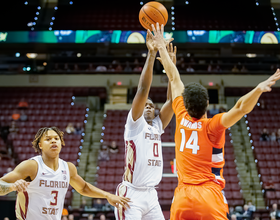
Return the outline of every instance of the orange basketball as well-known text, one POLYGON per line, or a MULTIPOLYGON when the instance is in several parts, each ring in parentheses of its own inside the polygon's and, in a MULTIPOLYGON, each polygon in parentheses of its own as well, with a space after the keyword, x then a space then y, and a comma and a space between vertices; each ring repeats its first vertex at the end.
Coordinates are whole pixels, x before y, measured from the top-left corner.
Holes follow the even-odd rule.
POLYGON ((154 24, 155 27, 157 21, 161 26, 161 24, 165 25, 167 23, 168 17, 168 13, 165 7, 165 6, 158 2, 153 1, 145 4, 141 9, 139 13, 139 20, 142 26, 146 29, 148 29, 152 30, 151 25, 152 24, 154 24))

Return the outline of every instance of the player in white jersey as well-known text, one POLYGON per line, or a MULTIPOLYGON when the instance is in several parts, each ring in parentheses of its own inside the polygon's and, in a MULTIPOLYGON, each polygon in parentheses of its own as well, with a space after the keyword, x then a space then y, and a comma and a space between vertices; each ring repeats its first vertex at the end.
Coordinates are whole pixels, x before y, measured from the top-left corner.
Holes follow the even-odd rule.
POLYGON ((76 167, 73 163, 63 161, 58 157, 63 144, 64 147, 63 132, 54 126, 50 128, 42 128, 38 131, 32 144, 36 152, 40 153, 41 155, 32 158, 21 163, 11 172, 7 174, 0 179, 0 195, 5 195, 10 192, 14 191, 18 191, 16 206, 16 215, 19 220, 28 220, 43 219, 60 220, 61 218, 65 197, 69 184, 78 192, 85 196, 96 198, 106 198, 110 204, 118 208, 119 206, 127 208, 129 207, 128 203, 130 199, 114 195, 97 188, 85 181, 78 175, 76 167))
MULTIPOLYGON (((125 172, 123 176, 123 182, 117 187, 116 194, 122 196, 131 198, 130 209, 115 209, 115 216, 117 220, 163 220, 164 218, 158 199, 157 192, 155 188, 160 182, 162 177, 163 167, 161 139, 161 135, 173 116, 173 112, 171 104, 171 97, 168 84, 167 101, 162 107, 159 115, 155 117, 155 107, 153 102, 148 97, 149 92, 152 81, 153 67, 157 51, 153 46, 151 33, 147 33, 146 44, 149 51, 147 57, 144 67, 139 80, 138 89, 133 101, 131 109, 128 114, 124 132, 126 165, 125 172)), ((176 53, 171 45, 169 48, 170 55, 176 64, 176 53)))

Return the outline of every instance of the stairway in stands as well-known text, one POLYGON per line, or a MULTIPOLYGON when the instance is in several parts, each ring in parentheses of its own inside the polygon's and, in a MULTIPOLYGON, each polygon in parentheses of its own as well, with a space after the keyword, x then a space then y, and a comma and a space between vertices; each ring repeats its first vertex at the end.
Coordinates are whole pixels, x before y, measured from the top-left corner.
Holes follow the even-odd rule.
POLYGON ((261 209, 265 208, 264 197, 263 199, 262 189, 255 160, 251 143, 250 144, 250 139, 245 118, 244 117, 230 129, 232 137, 238 173, 239 178, 243 196, 246 202, 251 201, 255 205, 257 209, 261 209))

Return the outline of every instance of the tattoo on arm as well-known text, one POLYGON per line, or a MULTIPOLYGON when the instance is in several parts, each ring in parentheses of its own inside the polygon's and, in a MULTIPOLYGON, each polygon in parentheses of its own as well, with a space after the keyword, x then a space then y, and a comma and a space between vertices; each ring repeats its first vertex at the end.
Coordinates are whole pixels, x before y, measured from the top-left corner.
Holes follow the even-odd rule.
POLYGON ((5 195, 12 191, 12 186, 11 188, 12 184, 11 183, 7 183, 4 181, 0 180, 0 195, 5 195))

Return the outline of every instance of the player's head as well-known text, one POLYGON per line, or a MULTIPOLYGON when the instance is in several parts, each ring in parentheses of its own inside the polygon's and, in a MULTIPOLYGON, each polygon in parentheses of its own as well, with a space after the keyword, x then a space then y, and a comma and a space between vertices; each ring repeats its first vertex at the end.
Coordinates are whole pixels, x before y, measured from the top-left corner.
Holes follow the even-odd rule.
POLYGON ((65 144, 63 137, 63 133, 64 134, 61 130, 56 127, 43 127, 45 128, 40 128, 35 136, 35 138, 32 143, 33 147, 35 150, 35 152, 37 152, 42 155, 42 151, 46 150, 47 151, 53 152, 55 154, 60 152, 62 146, 66 145, 65 144))
POLYGON ((209 100, 208 92, 206 88, 200 84, 199 83, 191 82, 193 83, 188 83, 185 87, 183 94, 184 103, 187 110, 190 116, 198 119, 202 118, 202 117, 206 112, 209 100))
POLYGON ((148 97, 145 104, 144 113, 144 117, 145 119, 148 123, 152 121, 155 117, 155 106, 151 98, 149 97, 148 97))

